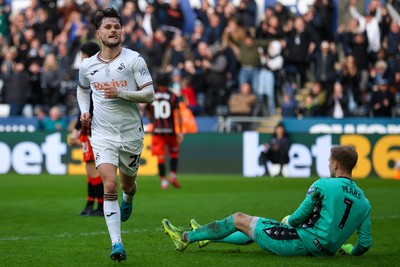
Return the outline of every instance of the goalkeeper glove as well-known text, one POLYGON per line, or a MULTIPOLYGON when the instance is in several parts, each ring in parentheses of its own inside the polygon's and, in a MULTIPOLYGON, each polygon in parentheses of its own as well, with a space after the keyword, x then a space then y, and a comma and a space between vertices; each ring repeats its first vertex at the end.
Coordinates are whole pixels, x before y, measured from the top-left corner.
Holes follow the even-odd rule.
POLYGON ((346 244, 342 245, 340 249, 339 250, 340 253, 344 255, 352 255, 352 251, 354 247, 353 245, 349 243, 350 244, 346 244))
POLYGON ((288 215, 284 217, 281 221, 283 224, 290 226, 288 221, 290 217, 290 215, 288 215))

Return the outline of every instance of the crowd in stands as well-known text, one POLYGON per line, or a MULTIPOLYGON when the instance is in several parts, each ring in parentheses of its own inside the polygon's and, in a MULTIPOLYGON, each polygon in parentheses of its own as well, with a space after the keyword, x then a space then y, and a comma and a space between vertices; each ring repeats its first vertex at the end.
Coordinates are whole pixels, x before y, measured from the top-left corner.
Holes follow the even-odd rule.
POLYGON ((324 116, 339 118, 352 116, 369 117, 392 117, 398 114, 400 90, 400 1, 389 0, 382 4, 380 0, 371 0, 366 10, 359 10, 355 0, 345 1, 349 6, 350 20, 344 25, 334 26, 334 4, 332 0, 316 0, 305 14, 294 14, 278 1, 266 8, 260 22, 256 17, 258 7, 255 0, 241 0, 238 6, 228 0, 218 0, 214 6, 210 1, 202 1, 199 7, 193 7, 195 21, 192 32, 185 31, 185 12, 178 0, 151 0, 140 10, 137 0, 64 0, 57 6, 57 0, 32 0, 29 6, 18 11, 12 10, 8 0, 0 0, 0 56, 2 88, 0 102, 10 104, 10 116, 22 115, 26 103, 33 107, 33 115, 40 111, 48 113, 53 106, 59 106, 65 115, 75 115, 77 111, 75 94, 77 75, 80 61, 79 48, 85 41, 95 39, 95 30, 91 20, 96 10, 112 5, 121 12, 124 22, 124 46, 137 51, 145 58, 154 80, 159 73, 169 73, 171 77, 170 89, 179 95, 196 116, 234 115, 239 116, 270 116, 278 113, 285 117, 309 117, 324 116))

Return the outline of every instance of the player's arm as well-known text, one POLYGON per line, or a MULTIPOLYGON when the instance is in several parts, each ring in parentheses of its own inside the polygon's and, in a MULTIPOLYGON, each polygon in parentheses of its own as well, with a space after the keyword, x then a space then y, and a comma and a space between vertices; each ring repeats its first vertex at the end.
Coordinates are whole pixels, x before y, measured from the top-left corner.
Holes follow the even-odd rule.
POLYGON ((317 203, 319 199, 320 194, 317 186, 318 182, 318 181, 311 185, 311 186, 308 191, 306 197, 297 209, 290 217, 286 218, 285 223, 293 227, 297 227, 303 224, 313 211, 315 206, 317 203))
POLYGON ((83 126, 88 126, 90 122, 90 118, 91 118, 89 111, 90 111, 90 106, 91 96, 90 94, 91 90, 90 85, 90 81, 86 78, 84 74, 85 72, 87 59, 84 59, 81 64, 79 70, 79 77, 77 91, 77 99, 81 114, 80 120, 81 120, 83 126))
POLYGON ((355 256, 360 256, 367 252, 371 246, 372 245, 371 224, 370 215, 370 211, 368 214, 357 230, 357 235, 358 237, 356 245, 354 246, 351 244, 346 244, 341 246, 340 252, 343 254, 347 254, 355 256))
POLYGON ((177 132, 178 143, 181 143, 183 140, 183 123, 182 116, 180 110, 179 105, 179 103, 175 109, 175 113, 176 111, 177 117, 176 115, 179 130, 178 134, 177 132))
POLYGON ((126 100, 135 102, 140 103, 149 103, 153 102, 155 96, 153 84, 149 84, 143 85, 146 86, 138 89, 140 90, 136 91, 126 91, 119 88, 118 91, 117 97, 122 98, 126 100))

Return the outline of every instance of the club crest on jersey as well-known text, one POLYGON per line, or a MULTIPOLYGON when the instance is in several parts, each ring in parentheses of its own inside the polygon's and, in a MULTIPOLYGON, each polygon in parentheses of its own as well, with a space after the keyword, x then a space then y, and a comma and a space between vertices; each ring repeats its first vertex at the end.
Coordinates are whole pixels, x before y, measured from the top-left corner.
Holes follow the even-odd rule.
POLYGON ((313 186, 312 186, 308 189, 307 194, 308 195, 310 195, 315 193, 316 192, 316 188, 313 186))
POLYGON ((117 68, 117 72, 121 72, 120 73, 124 71, 126 68, 124 64, 125 63, 121 63, 119 67, 117 68))
POLYGON ((111 81, 101 82, 93 82, 93 87, 95 87, 97 91, 98 90, 102 90, 105 88, 103 87, 109 86, 122 87, 126 87, 128 86, 128 82, 126 80, 122 80, 118 81, 113 79, 111 81))

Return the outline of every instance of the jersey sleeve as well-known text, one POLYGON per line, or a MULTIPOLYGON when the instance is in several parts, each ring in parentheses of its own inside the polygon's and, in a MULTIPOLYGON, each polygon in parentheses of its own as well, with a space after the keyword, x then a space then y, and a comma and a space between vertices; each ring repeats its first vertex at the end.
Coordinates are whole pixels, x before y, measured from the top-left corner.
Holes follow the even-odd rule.
POLYGON ((358 237, 357 242, 352 252, 352 255, 358 256, 364 254, 370 248, 372 244, 371 225, 370 215, 370 211, 369 210, 368 214, 359 227, 358 226, 357 233, 358 237))
POLYGON ((153 82, 152 78, 148 69, 148 67, 145 61, 141 55, 137 55, 139 56, 134 61, 132 67, 132 71, 134 75, 138 88, 138 90, 140 90, 148 86, 153 84, 153 82))
POLYGON ((315 207, 320 199, 320 195, 321 193, 319 189, 320 185, 320 179, 312 184, 308 190, 305 198, 298 208, 297 209, 290 217, 288 221, 289 225, 293 227, 298 227, 305 223, 306 223, 306 221, 313 212, 315 207))
POLYGON ((78 84, 78 85, 80 88, 85 90, 90 89, 90 81, 87 77, 86 72, 87 72, 87 68, 88 64, 87 63, 89 59, 84 59, 81 63, 79 67, 78 84))

